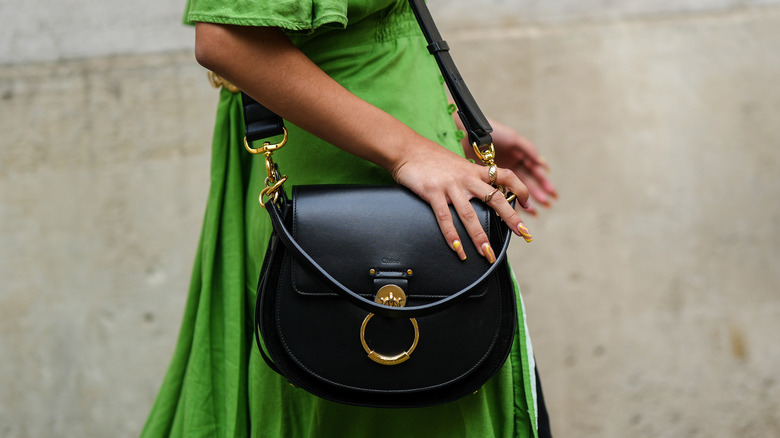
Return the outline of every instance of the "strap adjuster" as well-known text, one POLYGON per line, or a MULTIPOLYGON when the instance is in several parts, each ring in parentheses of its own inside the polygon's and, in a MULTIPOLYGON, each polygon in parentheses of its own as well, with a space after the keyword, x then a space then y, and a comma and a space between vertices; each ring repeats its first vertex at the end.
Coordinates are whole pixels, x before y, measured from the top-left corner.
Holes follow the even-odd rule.
POLYGON ((446 52, 450 50, 450 49, 446 41, 442 40, 440 41, 435 41, 430 43, 427 47, 427 48, 430 53, 430 54, 434 54, 438 52, 446 52))

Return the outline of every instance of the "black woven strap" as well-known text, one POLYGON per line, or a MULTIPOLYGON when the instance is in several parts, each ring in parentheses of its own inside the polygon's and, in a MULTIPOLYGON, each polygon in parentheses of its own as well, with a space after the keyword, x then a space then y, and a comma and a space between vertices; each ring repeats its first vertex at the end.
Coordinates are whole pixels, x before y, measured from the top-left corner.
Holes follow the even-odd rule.
MULTIPOLYGON (((491 136, 492 128, 471 94, 459 73, 449 52, 449 46, 442 38, 424 1, 420 0, 409 0, 411 6, 420 27, 428 43, 428 50, 435 58, 442 74, 458 109, 458 113, 466 131, 470 142, 482 146, 488 145, 493 142, 491 136)), ((282 118, 260 104, 249 96, 242 92, 247 141, 253 141, 281 134, 284 124, 282 118)))

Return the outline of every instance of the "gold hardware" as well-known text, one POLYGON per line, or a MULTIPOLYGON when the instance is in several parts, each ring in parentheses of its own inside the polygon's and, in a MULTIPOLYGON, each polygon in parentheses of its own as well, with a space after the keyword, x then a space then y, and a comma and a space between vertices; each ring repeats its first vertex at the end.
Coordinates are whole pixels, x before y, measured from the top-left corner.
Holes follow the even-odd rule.
POLYGON ((372 268, 369 270, 369 274, 373 276, 374 275, 376 274, 376 270, 372 268))
POLYGON ((499 188, 495 188, 493 191, 483 197, 483 202, 487 203, 491 200, 495 193, 499 192, 499 188))
POLYGON ((287 143, 288 139, 288 133, 285 127, 283 127, 283 137, 281 141, 276 144, 272 144, 269 142, 264 142, 260 148, 252 148, 249 144, 248 140, 244 136, 244 145, 246 150, 252 154, 271 154, 281 148, 287 143))
POLYGON ((285 175, 278 181, 272 185, 264 187, 261 191, 258 200, 259 204, 265 208, 265 205, 263 201, 263 197, 267 196, 274 201, 272 202, 275 203, 278 201, 279 191, 286 180, 289 176, 285 175))
POLYGON ((406 303, 406 296, 402 288, 394 284, 389 284, 380 288, 375 298, 375 302, 384 305, 392 307, 405 307, 406 303))
POLYGON ((493 142, 486 146, 484 150, 480 149, 480 146, 476 142, 472 142, 472 146, 476 155, 485 165, 490 166, 495 165, 495 150, 493 142))
MULTIPOLYGON (((414 328, 414 339, 410 348, 406 351, 393 356, 388 356, 377 353, 370 348, 365 339, 365 331, 369 321, 374 315, 374 313, 369 313, 364 320, 361 326, 360 333, 361 344, 371 360, 383 365, 396 365, 404 362, 409 359, 411 354, 415 350, 419 340, 419 328, 415 318, 409 318, 414 328)), ((393 307, 404 307, 406 304, 406 295, 400 287, 394 284, 386 285, 379 289, 375 301, 380 304, 393 307)))
MULTIPOLYGON (((489 173, 489 177, 491 181, 491 185, 494 185, 495 180, 493 178, 493 167, 496 166, 495 161, 495 150, 493 142, 486 146, 484 150, 475 142, 473 142, 472 146, 475 153, 486 166, 490 166, 489 173)), ((506 187, 500 186, 496 186, 506 198, 508 202, 510 202, 516 199, 516 195, 507 191, 506 187)), ((493 193, 490 193, 491 198, 493 193)), ((488 198, 485 202, 489 200, 488 198)))
POLYGON ((246 150, 252 154, 263 154, 265 157, 265 163, 267 175, 265 182, 265 186, 262 190, 259 197, 259 202, 261 206, 265 207, 263 199, 266 195, 276 204, 278 200, 279 194, 283 184, 288 179, 287 175, 280 177, 272 158, 272 154, 283 147, 288 142, 288 131, 283 126, 283 138, 279 143, 273 144, 270 142, 263 142, 262 146, 258 148, 252 148, 249 143, 246 137, 244 137, 244 145, 246 150))
POLYGON ((497 178, 497 167, 495 164, 491 165, 490 165, 488 170, 489 182, 490 185, 495 185, 497 178))
POLYGON ((223 87, 232 93, 236 93, 240 92, 240 89, 214 72, 210 71, 207 73, 209 81, 214 88, 218 88, 223 87))
POLYGON ((407 271, 407 275, 410 276, 414 275, 413 274, 413 270, 412 269, 408 269, 407 271))

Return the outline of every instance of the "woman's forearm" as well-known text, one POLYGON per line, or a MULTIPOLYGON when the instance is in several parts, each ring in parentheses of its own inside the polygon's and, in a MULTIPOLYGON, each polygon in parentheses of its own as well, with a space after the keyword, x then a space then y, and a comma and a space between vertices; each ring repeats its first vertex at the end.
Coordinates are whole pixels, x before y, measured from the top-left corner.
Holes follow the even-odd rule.
MULTIPOLYGON (((354 95, 331 78, 299 50, 279 29, 233 26, 198 22, 196 29, 196 57, 199 63, 228 80, 275 113, 324 140, 348 152, 375 163, 389 171, 397 182, 409 188, 431 205, 444 237, 454 251, 463 258, 460 237, 454 225, 449 205, 453 206, 479 252, 491 262, 495 259, 487 237, 469 201, 473 197, 482 198, 496 189, 488 183, 488 168, 473 163, 420 135, 391 115, 354 95)), ((515 174, 506 169, 498 169, 497 183, 517 194, 522 206, 527 206, 528 191, 515 174)), ((491 197, 489 203, 517 234, 523 226, 518 215, 503 197, 491 197)))
POLYGON ((200 64, 225 78, 270 109, 296 125, 329 142, 355 155, 373 162, 392 172, 402 160, 405 148, 431 143, 389 114, 354 95, 331 78, 301 52, 279 29, 232 26, 198 22, 196 29, 196 58, 200 64))

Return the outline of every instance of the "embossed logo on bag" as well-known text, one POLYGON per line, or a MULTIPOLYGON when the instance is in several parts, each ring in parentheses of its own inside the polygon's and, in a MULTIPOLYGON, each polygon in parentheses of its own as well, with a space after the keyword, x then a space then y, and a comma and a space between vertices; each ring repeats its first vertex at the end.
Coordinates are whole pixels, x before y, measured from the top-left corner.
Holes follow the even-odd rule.
POLYGON ((381 262, 384 264, 392 264, 396 265, 401 263, 401 261, 399 258, 385 257, 381 259, 381 262))

